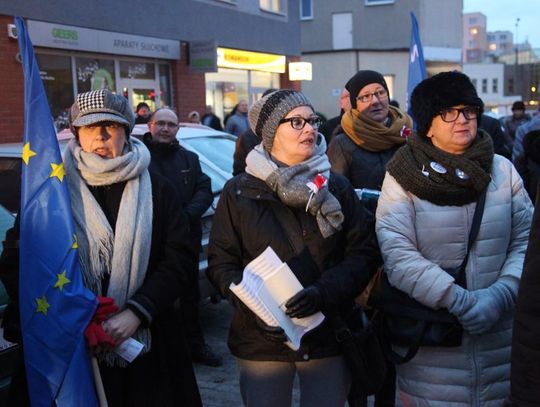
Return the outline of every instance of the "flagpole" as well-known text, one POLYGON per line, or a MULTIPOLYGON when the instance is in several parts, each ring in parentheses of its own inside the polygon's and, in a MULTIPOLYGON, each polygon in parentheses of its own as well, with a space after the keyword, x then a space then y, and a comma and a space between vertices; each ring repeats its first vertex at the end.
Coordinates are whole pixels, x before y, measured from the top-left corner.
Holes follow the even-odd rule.
POLYGON ((101 376, 97 359, 95 356, 92 356, 92 367, 96 391, 98 397, 99 407, 108 407, 108 403, 107 401, 101 376))

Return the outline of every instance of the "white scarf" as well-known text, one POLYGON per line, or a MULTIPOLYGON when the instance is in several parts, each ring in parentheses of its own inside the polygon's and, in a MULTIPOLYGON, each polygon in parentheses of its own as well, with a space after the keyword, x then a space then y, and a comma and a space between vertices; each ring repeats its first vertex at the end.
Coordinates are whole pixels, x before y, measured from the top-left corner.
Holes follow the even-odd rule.
MULTIPOLYGON (((102 295, 101 283, 105 275, 110 274, 109 286, 106 295, 114 299, 120 310, 125 309, 125 304, 141 286, 145 278, 149 260, 151 243, 153 206, 151 180, 147 169, 150 162, 150 153, 141 141, 131 138, 126 144, 123 155, 110 159, 105 159, 93 153, 84 152, 76 139, 71 140, 65 153, 64 160, 79 251, 79 257, 85 285, 97 295, 102 295), (116 225, 112 228, 98 203, 87 186, 103 186, 126 181, 120 204, 116 225)), ((145 345, 143 352, 148 352, 152 343, 149 329, 139 328, 133 336, 145 345)), ((111 365, 125 365, 124 361, 111 351, 101 358, 111 365)))

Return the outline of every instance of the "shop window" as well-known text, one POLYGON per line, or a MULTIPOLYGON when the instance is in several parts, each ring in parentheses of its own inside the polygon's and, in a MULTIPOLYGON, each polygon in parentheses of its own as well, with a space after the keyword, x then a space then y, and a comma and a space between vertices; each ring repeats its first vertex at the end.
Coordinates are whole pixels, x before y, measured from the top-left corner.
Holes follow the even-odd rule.
POLYGON ((170 67, 166 64, 159 64, 159 71, 160 99, 160 103, 161 103, 160 107, 172 106, 171 87, 170 67))
POLYGON ((71 60, 69 56, 37 54, 37 59, 41 76, 55 125, 58 131, 68 127, 68 110, 74 101, 73 94, 71 60))
POLYGON ((266 11, 269 11, 277 13, 284 13, 284 1, 286 0, 259 0, 260 8, 266 11))
POLYGON ((311 0, 301 0, 300 3, 300 16, 301 20, 308 20, 313 19, 313 1, 311 0))
POLYGON ((120 61, 120 77, 123 79, 142 79, 155 80, 155 63, 148 63, 137 61, 120 61))
POLYGON ((205 73, 206 82, 207 92, 207 104, 214 102, 214 110, 217 115, 224 118, 230 113, 240 100, 249 100, 248 87, 248 71, 235 69, 219 68, 217 73, 205 73))
POLYGON ((77 92, 80 93, 94 90, 109 89, 116 93, 114 61, 109 59, 89 58, 78 58, 76 60, 77 86, 77 92))

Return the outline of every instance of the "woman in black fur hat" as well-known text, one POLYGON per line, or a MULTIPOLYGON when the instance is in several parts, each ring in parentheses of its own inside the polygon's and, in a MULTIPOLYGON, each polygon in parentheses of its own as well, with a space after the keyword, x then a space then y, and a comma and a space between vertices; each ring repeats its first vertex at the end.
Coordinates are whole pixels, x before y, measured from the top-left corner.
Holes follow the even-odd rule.
MULTIPOLYGON (((412 93, 411 108, 417 124, 417 131, 389 162, 377 210, 377 234, 385 265, 385 272, 391 285, 429 308, 447 310, 462 325, 461 344, 448 347, 439 342, 434 346, 421 346, 413 358, 397 367, 398 384, 404 406, 468 406, 501 405, 509 393, 510 355, 512 316, 523 264, 532 213, 532 206, 521 179, 507 158, 494 154, 492 142, 488 134, 477 128, 484 105, 468 77, 460 72, 443 72, 421 82, 412 93), (475 211, 485 192, 485 204, 478 233, 466 258, 468 239, 475 211), (464 283, 458 284, 457 279, 446 270, 459 269, 465 258, 464 283)), ((405 348, 392 346, 397 353, 403 354, 405 348)))

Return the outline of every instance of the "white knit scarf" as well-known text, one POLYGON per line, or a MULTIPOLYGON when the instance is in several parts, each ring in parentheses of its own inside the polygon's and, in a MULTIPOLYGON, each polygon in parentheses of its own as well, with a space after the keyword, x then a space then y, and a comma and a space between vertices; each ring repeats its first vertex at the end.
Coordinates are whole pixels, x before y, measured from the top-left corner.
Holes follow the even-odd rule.
MULTIPOLYGON (((145 278, 149 260, 151 243, 153 206, 151 180, 147 169, 150 162, 150 153, 141 141, 131 138, 127 143, 122 155, 111 159, 105 159, 96 154, 83 151, 76 139, 71 140, 65 153, 64 162, 79 250, 79 258, 86 286, 97 295, 103 295, 101 286, 103 277, 110 273, 109 285, 106 295, 114 299, 120 310, 125 309, 126 302, 139 289, 145 278), (100 206, 87 186, 104 186, 126 181, 120 204, 116 225, 112 228, 100 206)), ((145 345, 143 352, 149 351, 152 343, 149 328, 139 328, 132 337, 145 345)), ((112 352, 107 352, 99 358, 110 365, 126 366, 125 361, 112 352)))
POLYGON ((325 239, 341 229, 344 218, 339 201, 328 189, 328 183, 311 197, 311 191, 307 185, 318 174, 322 174, 328 181, 330 173, 330 163, 326 155, 326 145, 324 137, 319 133, 314 153, 310 158, 296 165, 285 167, 280 167, 271 159, 270 155, 264 148, 262 143, 256 146, 246 157, 246 172, 262 180, 275 191, 279 199, 287 206, 298 208, 305 208, 316 217, 317 223, 322 235, 325 239))

